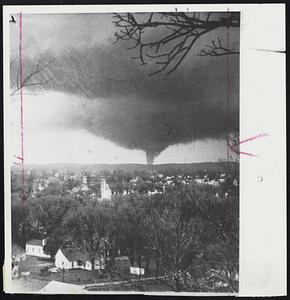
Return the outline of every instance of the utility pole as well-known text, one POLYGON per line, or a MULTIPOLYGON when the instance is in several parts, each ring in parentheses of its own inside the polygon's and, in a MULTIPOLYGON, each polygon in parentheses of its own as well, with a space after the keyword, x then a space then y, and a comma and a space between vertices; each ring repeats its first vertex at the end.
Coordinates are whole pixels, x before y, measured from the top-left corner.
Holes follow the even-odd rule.
POLYGON ((62 262, 62 280, 64 283, 64 262, 62 262))

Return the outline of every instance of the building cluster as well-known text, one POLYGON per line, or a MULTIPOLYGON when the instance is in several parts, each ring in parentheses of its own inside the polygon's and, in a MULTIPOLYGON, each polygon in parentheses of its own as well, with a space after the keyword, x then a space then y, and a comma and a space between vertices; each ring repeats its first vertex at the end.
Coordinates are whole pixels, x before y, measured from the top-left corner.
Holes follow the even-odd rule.
POLYGON ((31 196, 34 198, 38 196, 42 195, 47 191, 54 186, 58 186, 61 194, 73 194, 76 198, 85 197, 89 197, 93 199, 110 199, 111 197, 110 191, 109 187, 104 178, 101 177, 93 173, 81 172, 75 172, 77 173, 70 172, 68 173, 59 171, 54 173, 55 174, 47 173, 40 174, 33 180, 31 196))
MULTIPOLYGON (((78 198, 89 198, 97 200, 110 200, 113 196, 120 195, 122 196, 130 194, 147 194, 148 196, 165 193, 168 189, 176 187, 196 184, 197 185, 206 185, 216 187, 218 187, 227 181, 228 179, 226 174, 220 174, 214 178, 210 178, 205 169, 201 175, 170 175, 165 175, 161 173, 146 174, 146 176, 133 175, 129 176, 114 176, 114 174, 103 176, 95 173, 83 172, 63 172, 59 171, 52 174, 42 174, 34 179, 32 187, 32 197, 36 197, 43 194, 47 190, 55 185, 58 185, 61 194, 71 194, 78 198)), ((237 179, 233 179, 233 185, 238 185, 237 179)))
POLYGON ((221 184, 226 182, 226 174, 220 174, 219 178, 217 178, 210 180, 208 175, 205 174, 202 178, 197 176, 194 181, 195 181, 195 183, 203 185, 220 186, 221 184))
MULTIPOLYGON (((79 269, 92 270, 101 270, 105 269, 110 259, 110 254, 108 250, 103 249, 103 251, 99 252, 98 257, 94 259, 88 253, 81 251, 76 247, 71 244, 68 240, 64 245, 59 248, 54 257, 54 267, 49 271, 54 272, 58 272, 61 270, 79 269)), ((25 251, 21 253, 22 257, 24 254, 26 260, 26 256, 32 256, 37 257, 43 259, 51 259, 52 257, 44 253, 44 248, 47 242, 47 239, 35 239, 27 241, 25 251)), ((137 273, 136 267, 128 265, 128 270, 133 274, 137 273)), ((128 263, 128 257, 120 256, 116 258, 124 259, 125 258, 128 263)), ((14 258, 13 262, 17 267, 16 261, 20 261, 14 258)), ((144 275, 144 270, 139 270, 140 274, 144 275)))

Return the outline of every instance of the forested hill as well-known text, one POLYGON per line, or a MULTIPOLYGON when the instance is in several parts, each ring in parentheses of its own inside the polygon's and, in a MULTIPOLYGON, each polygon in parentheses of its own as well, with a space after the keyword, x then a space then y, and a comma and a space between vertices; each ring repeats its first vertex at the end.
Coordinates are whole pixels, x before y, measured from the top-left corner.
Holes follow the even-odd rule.
MULTIPOLYGON (((55 170, 62 171, 88 171, 92 172, 109 171, 111 172, 115 170, 130 171, 138 171, 161 172, 168 171, 170 170, 174 172, 179 171, 193 173, 205 169, 209 171, 223 171, 223 164, 219 162, 202 162, 204 163, 176 164, 155 164, 151 165, 145 164, 31 164, 25 165, 26 170, 33 169, 55 170)), ((21 167, 19 166, 12 166, 12 171, 21 167)))

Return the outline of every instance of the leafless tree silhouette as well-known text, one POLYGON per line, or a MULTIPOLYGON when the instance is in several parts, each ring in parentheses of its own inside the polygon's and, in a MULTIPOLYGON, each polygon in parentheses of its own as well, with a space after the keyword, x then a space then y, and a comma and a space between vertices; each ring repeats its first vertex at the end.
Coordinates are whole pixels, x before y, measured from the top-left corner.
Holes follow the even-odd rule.
MULTIPOLYGON (((166 70, 168 74, 176 70, 194 46, 198 40, 202 39, 204 35, 220 28, 238 28, 240 25, 239 14, 235 12, 222 13, 211 12, 205 13, 195 12, 191 13, 181 12, 168 12, 164 13, 136 14, 131 13, 121 14, 115 13, 113 22, 118 30, 115 34, 116 42, 119 40, 131 41, 133 45, 127 49, 139 49, 139 54, 133 59, 139 59, 142 65, 146 64, 146 57, 154 60, 156 64, 161 66, 158 70, 148 75, 153 75, 166 70), (153 30, 158 34, 158 38, 154 40, 154 34, 153 30), (149 50, 150 54, 145 52, 149 50), (150 30, 150 35, 147 34, 150 30)), ((212 41, 210 45, 206 45, 205 49, 200 50, 198 55, 203 56, 220 56, 239 53, 236 49, 230 49, 227 45, 223 45, 222 41, 219 37, 216 41, 212 41)))
POLYGON ((48 79, 46 75, 45 77, 44 71, 47 67, 55 61, 55 59, 53 59, 47 63, 41 64, 39 61, 36 66, 29 74, 25 75, 25 77, 21 82, 20 79, 20 74, 19 67, 17 73, 16 82, 12 82, 12 91, 9 96, 14 96, 20 89, 25 87, 40 86, 50 83, 52 79, 48 79))
POLYGON ((228 156, 228 159, 222 161, 223 166, 225 171, 232 179, 236 179, 239 183, 239 166, 240 144, 239 131, 233 131, 233 133, 227 138, 226 139, 226 144, 228 148, 231 155, 228 156))

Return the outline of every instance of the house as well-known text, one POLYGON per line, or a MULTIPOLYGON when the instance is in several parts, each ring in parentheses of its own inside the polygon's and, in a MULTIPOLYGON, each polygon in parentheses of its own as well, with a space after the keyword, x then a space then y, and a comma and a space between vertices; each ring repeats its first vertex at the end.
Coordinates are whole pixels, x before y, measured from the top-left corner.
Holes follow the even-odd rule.
POLYGON ((80 187, 75 187, 70 191, 73 193, 78 193, 80 191, 80 187))
POLYGON ((162 191, 155 189, 152 191, 149 190, 148 192, 148 196, 159 194, 162 194, 162 191))
POLYGON ((233 182, 234 187, 235 186, 238 186, 238 180, 235 178, 233 182))
POLYGON ((130 273, 136 275, 144 275, 155 274, 157 267, 156 263, 153 259, 149 259, 149 260, 144 257, 142 257, 141 262, 140 260, 138 264, 136 261, 132 264, 130 264, 130 273))
POLYGON ((45 254, 43 249, 45 245, 46 241, 45 239, 39 240, 41 239, 32 239, 26 243, 26 255, 36 256, 39 257, 46 258, 50 258, 50 255, 45 254))
POLYGON ((220 183, 225 183, 226 181, 226 179, 224 178, 219 178, 218 181, 220 183))
MULTIPOLYGON (((90 260, 88 255, 83 253, 76 248, 72 247, 67 247, 65 248, 60 248, 57 252, 55 256, 55 265, 57 268, 72 269, 81 269, 92 270, 92 264, 90 260)), ((101 260, 95 260, 95 262, 94 269, 98 270, 99 269, 103 269, 105 268, 105 264, 104 259, 99 259, 101 260)))
POLYGON ((219 186, 219 182, 215 180, 210 180, 212 181, 207 181, 206 184, 214 186, 219 186))
POLYGON ((197 184, 203 184, 204 183, 204 179, 196 178, 195 181, 197 184))
POLYGON ((132 274, 141 276, 146 274, 147 275, 153 272, 155 272, 156 268, 156 265, 154 261, 152 260, 146 261, 145 258, 142 258, 140 263, 139 264, 135 261, 134 263, 130 265, 130 273, 132 274))
POLYGON ((130 273, 136 275, 145 275, 145 269, 144 267, 140 267, 136 265, 132 266, 130 266, 130 273))
POLYGON ((86 192, 90 190, 88 187, 88 186, 83 184, 81 187, 81 191, 86 192))
POLYGON ((87 177, 84 176, 82 179, 81 190, 87 192, 85 191, 89 191, 88 185, 87 182, 87 177))
POLYGON ((118 269, 119 270, 123 273, 129 273, 130 271, 130 266, 131 268, 129 257, 127 256, 120 255, 120 250, 118 250, 118 256, 115 257, 115 262, 118 269))

